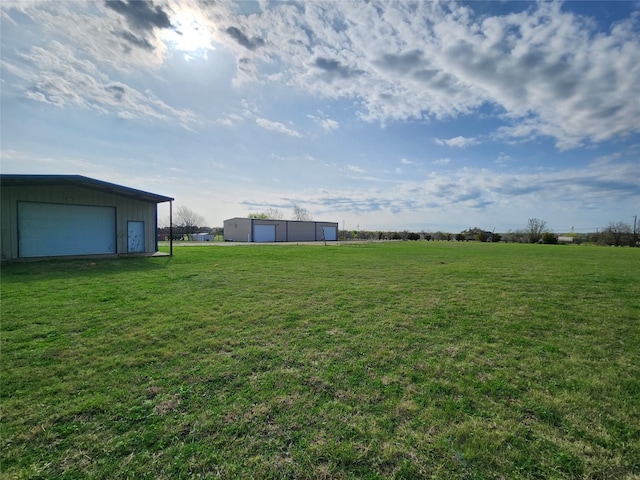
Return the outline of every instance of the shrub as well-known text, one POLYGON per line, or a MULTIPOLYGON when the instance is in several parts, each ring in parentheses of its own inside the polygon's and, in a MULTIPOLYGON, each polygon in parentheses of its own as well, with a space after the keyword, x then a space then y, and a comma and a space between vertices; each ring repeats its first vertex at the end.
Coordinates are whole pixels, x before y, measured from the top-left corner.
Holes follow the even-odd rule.
POLYGON ((545 244, 557 244, 558 242, 558 237, 553 233, 549 232, 545 232, 542 236, 542 242, 545 244))
POLYGON ((481 242, 485 242, 487 241, 487 237, 486 232, 482 231, 478 231, 474 236, 474 239, 477 241, 481 242))

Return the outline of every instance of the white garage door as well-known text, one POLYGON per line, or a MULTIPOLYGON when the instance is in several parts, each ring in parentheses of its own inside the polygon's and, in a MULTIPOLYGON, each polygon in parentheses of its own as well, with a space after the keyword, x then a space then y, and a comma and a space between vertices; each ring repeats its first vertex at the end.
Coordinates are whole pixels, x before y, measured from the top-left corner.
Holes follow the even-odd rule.
POLYGON ((275 225, 254 225, 254 242, 275 242, 276 238, 275 225))
POLYGON ((24 257, 100 254, 111 254, 116 253, 116 209, 112 207, 103 207, 68 205, 19 202, 18 210, 19 256, 24 257))
POLYGON ((337 239, 337 228, 335 227, 323 227, 324 240, 329 241, 336 241, 337 239))

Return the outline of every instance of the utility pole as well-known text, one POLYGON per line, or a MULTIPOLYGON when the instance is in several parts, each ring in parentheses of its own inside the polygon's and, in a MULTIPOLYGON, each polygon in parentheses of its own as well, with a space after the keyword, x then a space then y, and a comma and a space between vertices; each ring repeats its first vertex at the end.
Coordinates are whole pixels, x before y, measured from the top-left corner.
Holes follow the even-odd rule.
POLYGON ((637 215, 635 215, 634 218, 633 240, 633 246, 636 247, 638 246, 637 231, 636 227, 637 223, 637 215))

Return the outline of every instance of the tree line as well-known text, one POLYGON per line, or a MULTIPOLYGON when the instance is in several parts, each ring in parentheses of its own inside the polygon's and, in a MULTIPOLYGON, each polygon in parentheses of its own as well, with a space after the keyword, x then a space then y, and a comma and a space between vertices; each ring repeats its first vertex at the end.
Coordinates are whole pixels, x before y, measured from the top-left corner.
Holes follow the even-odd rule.
MULTIPOLYGON (((437 231, 433 232, 387 231, 343 230, 339 232, 339 240, 385 240, 468 241, 493 242, 533 243, 556 244, 560 242, 583 243, 592 243, 600 245, 623 246, 640 246, 638 227, 634 218, 634 225, 619 221, 610 223, 607 227, 588 233, 574 233, 573 231, 557 235, 549 229, 546 221, 538 218, 529 218, 522 229, 500 233, 475 227, 456 233, 437 231)), ((204 226, 205 218, 183 205, 175 210, 173 225, 173 236, 174 240, 183 238, 187 235, 203 232, 219 235, 223 234, 223 228, 212 228, 204 226)), ((284 213, 275 208, 270 208, 263 211, 250 213, 248 218, 283 220, 284 213)), ((291 219, 297 221, 312 221, 312 216, 308 210, 293 203, 291 219)), ((159 227, 159 232, 169 236, 169 226, 159 227)))
MULTIPOLYGON (((285 215, 281 211, 276 208, 270 208, 260 212, 254 212, 249 214, 248 218, 260 219, 283 220, 285 215)), ((293 204, 292 209, 292 213, 291 220, 296 221, 312 221, 312 217, 310 213, 307 209, 301 207, 296 204, 293 204)))
POLYGON ((446 241, 466 241, 557 244, 562 242, 567 243, 591 243, 599 245, 624 246, 633 246, 640 247, 640 234, 637 227, 623 222, 612 222, 607 227, 588 233, 577 233, 571 232, 556 234, 549 229, 546 221, 538 218, 530 218, 523 228, 500 233, 490 231, 477 227, 470 228, 457 233, 437 231, 433 232, 423 231, 418 232, 402 231, 384 231, 344 230, 340 232, 339 239, 344 240, 407 240, 446 241))

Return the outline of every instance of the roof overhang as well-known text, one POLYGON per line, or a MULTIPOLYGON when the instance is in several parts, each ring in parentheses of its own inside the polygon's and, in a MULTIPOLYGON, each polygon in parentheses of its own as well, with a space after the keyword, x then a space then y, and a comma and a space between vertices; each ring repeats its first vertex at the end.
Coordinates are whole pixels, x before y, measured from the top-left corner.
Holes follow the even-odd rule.
POLYGON ((79 175, 33 175, 11 174, 0 174, 0 187, 19 186, 69 186, 82 187, 132 199, 153 203, 173 202, 174 198, 131 188, 120 185, 102 181, 79 175))

